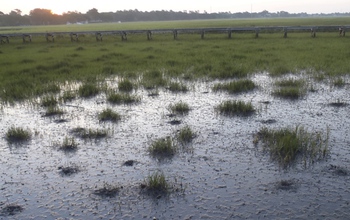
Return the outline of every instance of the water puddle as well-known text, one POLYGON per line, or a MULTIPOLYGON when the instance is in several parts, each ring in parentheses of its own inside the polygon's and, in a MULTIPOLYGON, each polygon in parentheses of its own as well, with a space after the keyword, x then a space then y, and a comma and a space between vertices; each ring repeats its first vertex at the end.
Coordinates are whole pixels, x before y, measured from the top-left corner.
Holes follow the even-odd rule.
POLYGON ((302 219, 347 218, 350 214, 350 189, 348 185, 350 178, 350 105, 349 86, 334 89, 326 83, 313 83, 315 91, 296 101, 281 99, 272 95, 273 81, 267 74, 258 74, 251 78, 260 87, 252 92, 235 95, 210 91, 213 83, 205 82, 193 83, 188 93, 172 93, 166 90, 159 90, 159 95, 150 97, 149 92, 139 89, 135 92, 141 99, 141 103, 129 105, 110 105, 104 95, 89 99, 78 99, 60 106, 64 115, 42 118, 43 108, 27 103, 10 106, 2 106, 0 113, 0 177, 0 218, 35 219, 73 218, 84 219, 250 219, 265 218, 269 219, 284 218, 302 219), (330 130, 329 155, 325 160, 317 162, 306 169, 300 164, 286 170, 281 169, 269 156, 253 143, 253 136, 263 127, 275 128, 294 127, 300 124, 310 131, 323 132, 330 130), (167 160, 158 160, 150 156, 147 150, 155 139, 173 137, 185 126, 189 126, 197 135, 189 146, 190 150, 184 150, 167 160), (213 108, 223 101, 234 99, 248 101, 258 110, 254 115, 247 117, 227 117, 219 115, 213 108), (157 171, 163 172, 174 189, 168 195, 154 197, 143 192, 142 185, 147 177, 157 171), (11 125, 32 130, 32 140, 22 144, 9 144, 4 137, 11 125), (108 130, 107 138, 82 138, 74 136, 72 130, 78 128, 108 130), (108 107, 122 115, 118 123, 99 122, 97 114, 108 107), (181 101, 187 103, 191 110, 186 115, 174 115, 168 110, 169 105, 181 101), (57 146, 67 138, 74 137, 77 145, 74 151, 60 150, 57 146))

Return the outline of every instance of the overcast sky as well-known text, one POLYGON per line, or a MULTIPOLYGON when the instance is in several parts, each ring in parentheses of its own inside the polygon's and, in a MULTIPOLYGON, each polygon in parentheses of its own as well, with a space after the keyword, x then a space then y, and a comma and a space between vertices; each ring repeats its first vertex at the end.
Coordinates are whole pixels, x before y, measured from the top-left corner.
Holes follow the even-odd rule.
POLYGON ((186 10, 188 11, 213 12, 259 12, 266 10, 270 12, 287 11, 290 13, 298 13, 302 12, 311 13, 322 13, 345 12, 350 12, 350 0, 264 0, 180 0, 165 1, 143 0, 90 0, 88 1, 72 0, 0 0, 5 2, 3 2, 0 7, 0 11, 1 11, 7 14, 12 10, 19 9, 24 13, 21 14, 29 14, 29 11, 36 8, 51 9, 53 13, 59 14, 70 11, 77 11, 85 14, 89 9, 96 8, 100 12, 113 12, 120 10, 138 9, 140 11, 165 10, 182 11, 186 10))

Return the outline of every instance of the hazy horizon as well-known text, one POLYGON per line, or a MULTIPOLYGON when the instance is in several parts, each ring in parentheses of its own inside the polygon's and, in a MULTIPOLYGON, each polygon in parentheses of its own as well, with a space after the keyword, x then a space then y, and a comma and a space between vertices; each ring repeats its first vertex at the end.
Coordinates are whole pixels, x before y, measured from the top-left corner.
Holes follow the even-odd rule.
POLYGON ((36 8, 49 9, 56 14, 61 14, 70 11, 77 11, 85 14, 90 9, 95 8, 100 12, 113 12, 121 10, 126 10, 153 11, 159 10, 174 11, 195 11, 212 13, 217 12, 229 12, 233 13, 240 12, 260 12, 266 10, 270 12, 286 11, 290 13, 302 13, 304 12, 309 14, 324 13, 344 13, 350 11, 350 1, 346 0, 335 0, 331 1, 319 0, 297 0, 285 2, 274 0, 253 0, 249 1, 243 0, 237 0, 234 2, 229 2, 226 0, 215 0, 189 1, 181 0, 159 4, 159 1, 144 1, 140 0, 117 2, 110 0, 101 1, 101 3, 97 3, 93 1, 88 1, 83 4, 80 2, 68 0, 55 1, 39 0, 26 1, 20 0, 12 0, 3 5, 0 11, 6 14, 10 13, 13 9, 18 9, 22 11, 22 15, 31 13, 29 11, 36 8))

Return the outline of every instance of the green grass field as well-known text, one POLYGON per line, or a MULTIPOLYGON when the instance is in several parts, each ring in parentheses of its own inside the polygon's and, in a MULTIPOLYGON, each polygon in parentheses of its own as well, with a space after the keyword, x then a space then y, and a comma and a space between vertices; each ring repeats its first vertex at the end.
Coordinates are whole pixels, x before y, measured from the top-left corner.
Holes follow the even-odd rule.
MULTIPOLYGON (((257 39, 254 33, 233 33, 232 39, 228 39, 227 34, 220 34, 208 33, 202 41, 199 34, 180 34, 177 40, 173 40, 172 34, 153 34, 153 40, 148 41, 144 34, 135 34, 128 36, 128 41, 121 41, 120 36, 107 35, 102 42, 96 42, 94 35, 81 36, 79 42, 71 42, 68 35, 57 36, 54 43, 47 43, 44 36, 34 36, 32 43, 22 43, 22 38, 11 38, 10 43, 0 45, 0 100, 5 101, 17 101, 61 91, 61 85, 71 82, 102 81, 107 77, 116 76, 122 76, 132 79, 145 72, 160 71, 165 77, 190 80, 202 78, 215 79, 224 79, 242 77, 259 72, 267 71, 274 75, 305 72, 317 76, 337 76, 350 73, 350 63, 346 61, 350 58, 350 52, 346 49, 349 43, 349 37, 339 37, 338 32, 319 32, 316 38, 311 38, 309 33, 290 33, 287 38, 283 38, 283 33, 261 33, 257 39)), ((312 19, 301 19, 221 20, 130 23, 114 24, 101 24, 53 26, 0 28, 0 33, 7 33, 14 29, 18 32, 69 31, 74 29, 78 31, 87 30, 148 29, 176 27, 180 28, 247 26, 310 25, 342 25, 349 22, 350 18, 317 18, 312 19)))

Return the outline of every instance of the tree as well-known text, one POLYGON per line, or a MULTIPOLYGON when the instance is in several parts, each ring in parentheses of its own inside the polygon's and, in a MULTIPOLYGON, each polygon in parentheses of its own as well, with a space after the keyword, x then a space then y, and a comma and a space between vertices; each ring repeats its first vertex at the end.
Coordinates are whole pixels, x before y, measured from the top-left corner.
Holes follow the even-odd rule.
POLYGON ((95 8, 91 9, 86 12, 86 14, 88 17, 90 21, 95 21, 100 20, 100 18, 98 10, 95 8))
POLYGON ((32 10, 31 9, 29 16, 30 14, 31 19, 33 24, 40 25, 50 24, 54 23, 54 17, 52 11, 48 9, 43 9, 37 8, 32 10))

